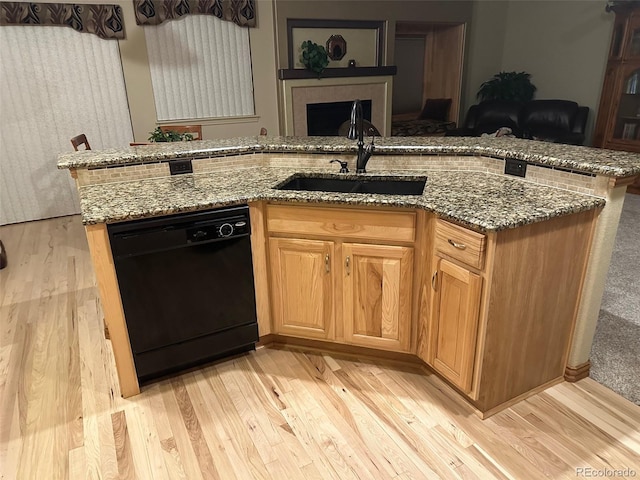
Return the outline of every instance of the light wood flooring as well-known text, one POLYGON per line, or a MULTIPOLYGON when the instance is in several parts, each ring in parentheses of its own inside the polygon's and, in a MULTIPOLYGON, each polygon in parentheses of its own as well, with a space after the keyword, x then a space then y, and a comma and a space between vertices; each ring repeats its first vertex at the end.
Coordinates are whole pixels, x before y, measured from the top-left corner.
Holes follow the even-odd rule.
POLYGON ((0 272, 0 478, 5 479, 183 478, 190 479, 402 479, 471 478, 550 479, 577 478, 577 468, 632 470, 640 477, 640 409, 590 379, 558 385, 482 422, 437 377, 371 360, 341 358, 309 352, 267 348, 147 386, 139 396, 124 400, 119 395, 110 343, 103 336, 100 306, 80 218, 76 216, 1 227, 0 236, 8 250, 9 266, 0 272))

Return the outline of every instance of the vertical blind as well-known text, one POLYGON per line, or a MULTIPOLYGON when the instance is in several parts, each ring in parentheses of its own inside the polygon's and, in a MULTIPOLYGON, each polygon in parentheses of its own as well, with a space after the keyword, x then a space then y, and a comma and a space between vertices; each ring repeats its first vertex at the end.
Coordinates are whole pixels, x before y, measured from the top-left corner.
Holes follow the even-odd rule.
POLYGON ((0 225, 78 213, 79 205, 76 189, 68 171, 56 169, 57 154, 73 150, 70 138, 84 132, 93 149, 126 146, 133 137, 117 41, 79 33, 71 29, 54 26, 0 26, 0 114, 2 118, 0 133, 0 225))
POLYGON ((169 21, 157 26, 144 26, 158 121, 195 119, 254 115, 253 87, 248 29, 207 15, 189 15, 177 20, 169 21))

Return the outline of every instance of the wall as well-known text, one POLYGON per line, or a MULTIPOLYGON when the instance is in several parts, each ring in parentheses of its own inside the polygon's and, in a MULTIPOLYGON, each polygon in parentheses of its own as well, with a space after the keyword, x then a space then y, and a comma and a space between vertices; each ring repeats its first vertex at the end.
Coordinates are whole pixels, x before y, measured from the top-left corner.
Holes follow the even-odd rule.
POLYGON ((590 108, 587 137, 590 141, 596 117, 614 18, 613 13, 605 13, 604 2, 579 0, 575 1, 509 1, 502 64, 502 70, 526 71, 532 74, 532 82, 537 86, 536 99, 568 99, 590 108))
MULTIPOLYGON (((249 29, 251 50, 255 108, 255 116, 251 117, 216 119, 192 122, 202 124, 204 139, 225 138, 239 136, 253 136, 258 134, 261 127, 266 127, 271 136, 279 133, 278 116, 273 6, 273 0, 256 0, 257 27, 249 29)), ((135 140, 139 142, 147 141, 149 134, 156 126, 156 114, 146 44, 143 27, 136 25, 133 4, 131 0, 116 0, 122 6, 125 24, 126 38, 119 42, 129 105, 135 140)))
POLYGON ((460 110, 460 122, 463 122, 468 108, 476 103, 476 94, 480 85, 489 78, 502 69, 502 61, 504 41, 506 32, 507 14, 509 2, 501 1, 482 0, 474 2, 471 21, 467 28, 465 43, 465 67, 463 71, 462 106, 460 110))
POLYGON ((500 71, 526 71, 532 74, 532 81, 538 88, 535 99, 565 99, 574 101, 590 108, 586 144, 590 143, 598 107, 614 16, 605 12, 604 2, 588 0, 556 1, 539 0, 533 1, 512 0, 508 1, 481 0, 474 2, 472 19, 467 39, 467 59, 463 102, 465 111, 476 102, 475 95, 481 83, 500 71))
POLYGON ((278 68, 288 68, 287 61, 287 35, 286 22, 287 18, 299 18, 357 20, 386 20, 387 24, 383 60, 383 65, 393 65, 394 57, 395 21, 447 22, 462 23, 471 20, 472 1, 456 1, 368 0, 345 0, 341 1, 327 0, 302 1, 298 0, 275 0, 275 17, 277 33, 277 46, 278 68))

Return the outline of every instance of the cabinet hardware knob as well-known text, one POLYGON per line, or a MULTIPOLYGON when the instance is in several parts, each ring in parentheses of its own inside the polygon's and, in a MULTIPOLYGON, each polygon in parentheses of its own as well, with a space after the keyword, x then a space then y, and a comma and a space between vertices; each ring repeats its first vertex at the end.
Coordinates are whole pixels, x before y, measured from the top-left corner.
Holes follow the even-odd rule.
POLYGON ((452 240, 453 239, 448 239, 448 243, 454 247, 458 249, 462 250, 466 249, 466 245, 462 243, 458 243, 452 240))
POLYGON ((345 260, 345 264, 346 270, 347 275, 350 275, 350 256, 347 256, 345 260))
POLYGON ((438 271, 435 271, 432 277, 431 282, 432 288, 435 292, 436 291, 436 287, 437 281, 438 271))
POLYGON ((328 254, 326 254, 324 259, 325 265, 325 269, 326 273, 329 273, 330 271, 330 255, 328 254))

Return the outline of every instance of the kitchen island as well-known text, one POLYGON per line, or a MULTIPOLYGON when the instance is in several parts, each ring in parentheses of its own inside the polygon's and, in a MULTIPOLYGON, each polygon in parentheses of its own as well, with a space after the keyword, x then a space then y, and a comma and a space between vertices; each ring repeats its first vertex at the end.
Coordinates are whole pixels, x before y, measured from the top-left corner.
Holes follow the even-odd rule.
POLYGON ((423 194, 408 196, 289 191, 274 188, 300 172, 323 177, 339 176, 328 160, 338 158, 353 165, 354 143, 338 138, 274 138, 235 139, 133 147, 122 151, 82 152, 60 156, 59 167, 71 169, 78 183, 82 210, 113 345, 123 396, 139 392, 105 228, 108 223, 246 203, 250 204, 258 321, 263 342, 317 342, 317 346, 390 352, 404 359, 419 357, 457 389, 485 416, 568 375, 577 378, 588 370, 588 354, 611 250, 626 184, 640 173, 640 158, 632 154, 519 140, 463 138, 423 139, 381 139, 369 164, 369 176, 396 177, 428 176, 423 194), (296 298, 286 285, 306 281, 323 286, 312 300, 296 298), (506 158, 527 162, 526 179, 503 175, 506 158), (191 158, 193 173, 169 176, 170 163, 191 158), (328 278, 308 276, 324 263, 328 278), (308 270, 292 271, 293 262, 306 263, 308 270), (309 319, 287 321, 301 314, 309 319), (453 244, 466 246, 459 252, 453 244), (297 306, 311 304, 307 311, 297 306))

